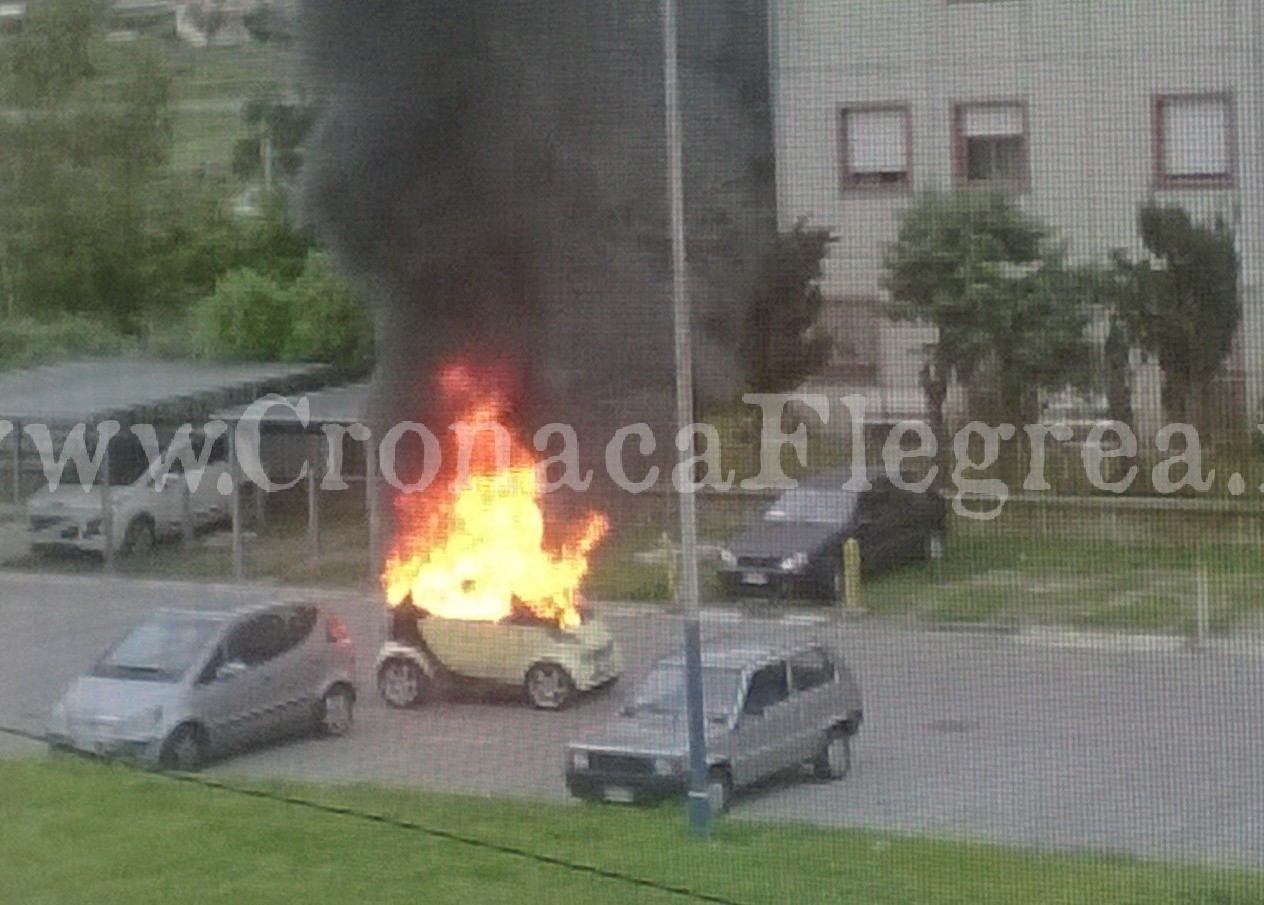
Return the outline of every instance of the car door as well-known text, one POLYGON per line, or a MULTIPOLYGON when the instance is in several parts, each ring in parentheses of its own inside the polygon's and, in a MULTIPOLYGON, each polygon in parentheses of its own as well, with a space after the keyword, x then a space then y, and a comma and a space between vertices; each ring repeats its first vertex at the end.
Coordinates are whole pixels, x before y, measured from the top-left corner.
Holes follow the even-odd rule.
POLYGON ((794 739, 794 757, 796 761, 805 761, 817 754, 824 734, 842 714, 837 714, 832 685, 835 677, 834 666, 824 651, 816 647, 809 647, 789 657, 791 703, 794 711, 794 724, 790 733, 794 739))
POLYGON ((862 493, 857 503, 855 535, 860 547, 863 568, 867 570, 874 567, 880 567, 888 562, 891 544, 891 511, 889 495, 891 485, 883 479, 877 479, 869 490, 862 493))
POLYGON ((314 646, 312 637, 318 620, 317 607, 307 604, 292 604, 277 609, 284 626, 275 665, 279 720, 288 728, 299 728, 311 724, 318 697, 325 691, 321 686, 324 664, 320 649, 314 646))
POLYGON ((193 698, 195 714, 206 726, 213 745, 220 750, 239 747, 265 735, 269 724, 267 713, 273 698, 273 677, 267 666, 267 649, 272 640, 273 624, 262 614, 255 614, 233 626, 199 677, 193 698))
POLYGON ((778 660, 754 670, 747 680, 741 709, 735 729, 733 770, 735 783, 746 784, 784 768, 794 761, 789 754, 793 744, 785 735, 790 723, 788 682, 785 660, 778 660))

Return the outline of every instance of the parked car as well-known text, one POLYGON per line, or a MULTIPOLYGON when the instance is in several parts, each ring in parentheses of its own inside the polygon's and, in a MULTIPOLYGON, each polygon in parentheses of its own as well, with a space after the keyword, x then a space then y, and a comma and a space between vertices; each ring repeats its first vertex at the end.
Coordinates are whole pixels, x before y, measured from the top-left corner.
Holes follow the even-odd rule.
MULTIPOLYGON (((44 486, 29 497, 26 504, 29 543, 34 553, 58 548, 103 553, 106 546, 103 486, 108 479, 115 552, 133 553, 151 549, 157 541, 182 535, 185 516, 185 495, 188 484, 188 514, 195 530, 224 522, 229 518, 229 498, 221 492, 219 481, 228 471, 227 440, 223 435, 214 440, 204 466, 189 470, 187 483, 183 463, 172 454, 169 468, 161 460, 150 463, 134 434, 123 433, 110 440, 108 477, 103 467, 92 484, 81 483, 73 462, 68 464, 56 489, 44 486)), ((185 447, 192 461, 200 459, 204 437, 194 433, 185 447)))
POLYGON ((45 731, 51 749, 72 749, 180 770, 195 770, 209 759, 289 733, 312 731, 335 737, 351 730, 355 698, 353 647, 342 620, 305 602, 275 602, 229 611, 160 610, 136 626, 102 656, 86 675, 76 680, 54 707, 45 731))
MULTIPOLYGON (((713 812, 725 811, 735 790, 786 769, 808 764, 819 778, 840 779, 850 771, 852 738, 862 726, 863 712, 860 687, 837 654, 824 645, 809 642, 783 647, 731 641, 703 646, 702 677, 708 776, 707 796, 713 812)), ((628 706, 601 731, 571 742, 566 749, 566 782, 571 794, 582 799, 633 802, 684 792, 689 783, 684 658, 675 655, 659 662, 638 686, 628 706)))
POLYGON ((391 611, 390 638, 383 646, 377 660, 378 687, 383 698, 392 707, 405 708, 424 702, 441 688, 455 684, 494 685, 520 688, 536 708, 555 710, 568 705, 579 692, 592 690, 615 681, 621 670, 620 656, 608 630, 596 616, 581 608, 582 623, 571 630, 538 618, 522 607, 500 621, 478 621, 437 617, 407 600, 391 611))
POLYGON ((841 469, 818 473, 798 482, 720 549, 718 576, 727 594, 784 597, 819 597, 833 601, 841 596, 844 580, 843 543, 853 537, 858 543, 863 571, 869 572, 917 559, 941 557, 944 553, 947 507, 942 497, 932 489, 920 493, 898 488, 881 468, 867 471, 870 490, 845 490, 851 472, 841 469))

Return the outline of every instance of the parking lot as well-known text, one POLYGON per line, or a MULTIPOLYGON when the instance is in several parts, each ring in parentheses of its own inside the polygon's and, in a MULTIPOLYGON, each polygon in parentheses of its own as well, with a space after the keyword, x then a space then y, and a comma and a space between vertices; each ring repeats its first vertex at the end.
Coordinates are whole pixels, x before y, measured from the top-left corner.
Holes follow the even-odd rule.
MULTIPOLYGON (((1175 645, 1115 644, 1086 637, 927 632, 880 621, 838 619, 826 610, 801 610, 762 620, 721 608, 704 613, 704 636, 777 637, 801 633, 830 638, 841 648, 865 689, 866 723, 856 742, 853 772, 844 782, 824 783, 791 776, 738 798, 734 816, 873 827, 1072 849, 1088 848, 1264 867, 1264 776, 1257 767, 1264 723, 1264 659, 1255 643, 1226 645, 1198 654, 1175 645)), ((304 739, 242 755, 209 768, 217 778, 288 778, 335 782, 365 781, 474 794, 565 799, 561 750, 568 737, 613 717, 638 675, 679 640, 680 622, 650 606, 602 606, 628 666, 621 682, 558 714, 534 711, 512 695, 447 700, 402 713, 383 706, 372 687, 373 657, 384 634, 384 616, 370 596, 325 595, 356 638, 361 693, 355 731, 343 740, 304 739)), ((0 724, 35 731, 63 687, 142 614, 160 606, 219 607, 276 593, 269 589, 11 573, 0 575, 0 724)), ((11 739, 0 743, 0 752, 20 754, 40 749, 11 739)))

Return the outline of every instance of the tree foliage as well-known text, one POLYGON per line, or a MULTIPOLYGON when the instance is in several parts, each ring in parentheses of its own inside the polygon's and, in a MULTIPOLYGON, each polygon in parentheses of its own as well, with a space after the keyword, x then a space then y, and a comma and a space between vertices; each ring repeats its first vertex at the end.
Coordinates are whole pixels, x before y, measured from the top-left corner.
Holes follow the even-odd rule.
POLYGON ((170 77, 156 58, 139 53, 132 71, 111 89, 92 94, 92 53, 99 38, 100 6, 87 0, 52 0, 31 6, 31 13, 8 55, 8 95, 0 95, 0 103, 17 108, 19 115, 0 123, 0 284, 9 313, 42 317, 64 312, 92 315, 127 332, 136 331, 147 297, 146 266, 149 238, 154 234, 153 177, 165 163, 170 142, 170 77))
POLYGON ((761 263, 748 309, 742 350, 748 385, 754 392, 780 392, 795 388, 807 377, 817 372, 828 359, 831 348, 830 337, 811 334, 823 303, 818 282, 822 275, 822 263, 830 244, 836 240, 827 228, 809 228, 801 221, 789 232, 775 236, 761 263))
POLYGON ((372 327, 367 311, 347 284, 334 272, 323 254, 311 253, 302 271, 293 279, 243 266, 226 274, 219 280, 213 293, 193 307, 192 330, 194 350, 203 357, 221 360, 274 360, 330 362, 350 374, 364 374, 372 366, 372 327))
POLYGON ((1169 417, 1183 422, 1196 415, 1195 394, 1213 378, 1228 355, 1241 318, 1242 307, 1238 289, 1239 261, 1232 233, 1220 217, 1210 224, 1196 225, 1184 209, 1148 203, 1138 211, 1137 230, 1150 257, 1132 261, 1121 251, 1113 252, 1113 298, 1119 318, 1133 344, 1157 358, 1163 374, 1162 401, 1169 417))
POLYGON ((953 378, 983 385, 992 393, 1003 421, 1021 426, 1038 416, 1039 390, 1082 380, 1087 371, 1090 349, 1087 338, 1089 289, 1083 276, 1065 268, 1060 251, 1051 244, 1049 231, 1005 196, 964 192, 926 195, 904 215, 897 239, 885 253, 886 285, 892 300, 890 315, 935 326, 939 336, 931 348, 923 378, 932 420, 942 429, 946 385, 953 378))

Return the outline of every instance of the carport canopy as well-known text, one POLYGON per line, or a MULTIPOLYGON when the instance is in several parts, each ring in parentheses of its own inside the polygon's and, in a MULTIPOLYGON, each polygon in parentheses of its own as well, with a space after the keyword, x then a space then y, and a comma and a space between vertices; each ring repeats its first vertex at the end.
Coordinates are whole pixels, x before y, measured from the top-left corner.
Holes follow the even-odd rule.
MULTIPOLYGON (((206 419, 214 408, 242 403, 269 392, 292 392, 328 382, 331 372, 329 365, 308 363, 220 363, 200 361, 168 361, 117 358, 73 361, 0 373, 0 421, 8 421, 12 429, 4 440, 10 445, 12 468, 12 502, 20 503, 24 428, 34 424, 46 425, 52 432, 66 431, 82 423, 92 432, 104 420, 118 420, 124 428, 137 424, 178 424, 206 419)), ((106 566, 112 565, 112 543, 106 542, 106 566)), ((109 508, 108 493, 103 503, 109 508)))
MULTIPOLYGON (((328 425, 350 426, 365 423, 373 386, 369 383, 359 383, 283 397, 284 403, 278 402, 255 412, 261 439, 271 433, 303 433, 309 435, 313 448, 323 441, 324 428, 328 425), (304 409, 305 418, 300 417, 300 402, 304 409)), ((365 467, 365 497, 368 516, 369 547, 368 566, 370 582, 376 579, 381 532, 377 487, 377 458, 371 444, 366 444, 365 467)), ((308 467, 306 480, 309 548, 314 558, 320 554, 320 523, 319 484, 321 477, 317 468, 308 467)), ((232 543, 234 575, 240 579, 244 573, 244 555, 240 513, 240 480, 234 480, 232 504, 232 543)), ((234 473, 238 470, 238 427, 252 406, 241 405, 212 415, 228 424, 234 473)), ((256 499, 259 506, 264 505, 260 494, 256 499)))

